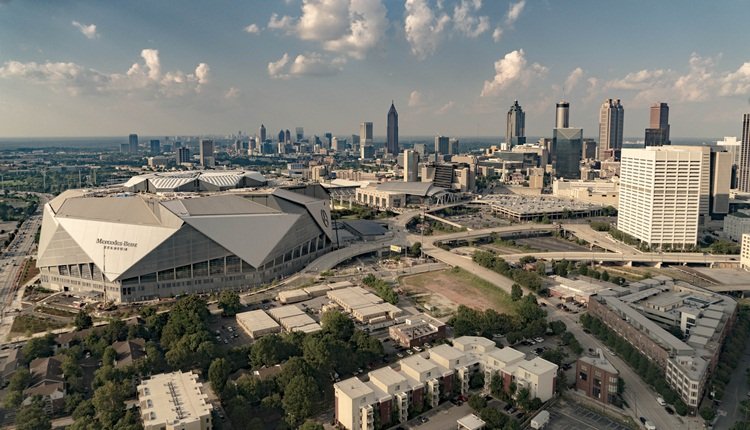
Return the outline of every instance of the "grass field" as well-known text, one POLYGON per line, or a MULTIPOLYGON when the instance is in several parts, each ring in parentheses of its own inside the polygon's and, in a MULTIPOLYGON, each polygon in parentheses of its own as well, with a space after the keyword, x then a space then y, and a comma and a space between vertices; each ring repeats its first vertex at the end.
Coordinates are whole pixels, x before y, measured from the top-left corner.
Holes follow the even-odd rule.
POLYGON ((25 335, 62 328, 67 325, 56 321, 42 319, 31 315, 21 315, 16 317, 11 328, 11 336, 25 335))
POLYGON ((492 284, 459 268, 450 269, 403 277, 399 280, 402 288, 413 293, 425 293, 437 295, 432 301, 444 306, 455 308, 462 304, 472 308, 481 309, 491 308, 499 312, 512 313, 514 307, 509 295, 504 291, 492 284))

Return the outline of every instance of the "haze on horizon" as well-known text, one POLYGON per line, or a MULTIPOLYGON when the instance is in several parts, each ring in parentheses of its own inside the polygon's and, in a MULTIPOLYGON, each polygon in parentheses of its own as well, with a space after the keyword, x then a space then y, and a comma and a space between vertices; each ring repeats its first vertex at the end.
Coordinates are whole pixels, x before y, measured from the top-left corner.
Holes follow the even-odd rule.
POLYGON ((398 109, 402 136, 503 136, 506 111, 517 98, 526 112, 527 136, 552 134, 555 102, 564 97, 571 102, 571 125, 582 127, 586 136, 596 135, 599 106, 604 98, 620 98, 625 108, 625 136, 641 136, 647 124, 648 106, 655 101, 669 102, 672 136, 739 136, 742 114, 750 111, 750 47, 740 31, 750 13, 750 4, 740 0, 675 6, 673 2, 623 1, 603 7, 593 0, 566 2, 451 0, 294 0, 240 4, 226 0, 208 3, 191 0, 175 4, 136 1, 124 3, 0 1, 0 137, 85 136, 227 134, 240 130, 253 134, 263 122, 271 133, 303 125, 307 134, 329 131, 342 136, 357 132, 360 121, 374 121, 376 136, 385 135, 385 116, 392 99, 398 109))

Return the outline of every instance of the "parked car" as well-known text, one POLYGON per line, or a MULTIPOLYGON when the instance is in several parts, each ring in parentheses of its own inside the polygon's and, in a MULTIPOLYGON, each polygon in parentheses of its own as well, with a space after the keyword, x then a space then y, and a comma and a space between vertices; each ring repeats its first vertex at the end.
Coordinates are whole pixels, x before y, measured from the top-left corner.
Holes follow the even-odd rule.
POLYGON ((660 396, 658 397, 657 398, 657 403, 661 406, 666 406, 667 404, 664 399, 660 396))

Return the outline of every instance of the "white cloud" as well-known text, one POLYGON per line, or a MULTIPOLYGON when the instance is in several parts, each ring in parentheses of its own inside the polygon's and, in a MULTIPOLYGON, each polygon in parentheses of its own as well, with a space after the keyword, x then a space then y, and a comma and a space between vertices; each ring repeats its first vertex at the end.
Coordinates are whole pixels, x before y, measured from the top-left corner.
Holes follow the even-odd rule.
POLYGON ((503 33, 503 29, 499 26, 494 29, 492 36, 493 40, 495 43, 499 43, 501 41, 503 33))
POLYGON ((626 90, 640 90, 650 88, 656 85, 656 83, 667 75, 668 71, 662 69, 650 70, 644 69, 639 71, 629 73, 623 78, 608 81, 605 86, 607 88, 626 90))
POLYGON ((448 112, 453 108, 455 104, 454 101, 450 101, 438 109, 434 112, 438 115, 442 115, 448 112))
MULTIPOLYGON (((406 13, 404 25, 407 40, 410 44, 412 53, 418 58, 423 59, 434 53, 442 37, 450 18, 447 14, 439 12, 435 14, 428 4, 427 0, 406 0, 405 5, 406 13)), ((438 10, 442 9, 441 5, 438 5, 438 10)))
POLYGON ((225 100, 226 99, 235 99, 239 96, 241 92, 238 88, 234 87, 230 87, 224 95, 225 100))
POLYGON ((281 30, 291 35, 295 35, 302 40, 315 41, 319 42, 322 48, 328 51, 339 53, 358 59, 364 59, 367 53, 378 45, 383 37, 388 24, 385 7, 380 0, 303 0, 301 15, 298 19, 286 16, 279 18, 277 14, 272 15, 268 24, 269 29, 281 30))
POLYGON ((72 21, 72 25, 78 29, 83 35, 89 39, 93 39, 98 37, 97 30, 97 26, 94 24, 85 25, 80 23, 77 21, 72 21))
POLYGON ((674 87, 675 92, 679 95, 681 101, 699 101, 707 99, 717 83, 714 78, 714 60, 710 58, 705 58, 701 57, 696 53, 692 53, 689 62, 690 65, 688 74, 680 76, 675 80, 674 87))
POLYGON ((413 90, 410 94, 408 102, 408 106, 414 108, 423 107, 425 104, 424 97, 422 93, 416 90, 413 90))
POLYGON ((48 86, 54 90, 59 89, 67 90, 70 94, 77 95, 83 93, 91 94, 98 93, 113 93, 117 92, 134 93, 143 89, 147 95, 159 94, 169 97, 200 91, 200 86, 209 82, 209 66, 201 62, 193 73, 186 74, 178 70, 168 72, 162 75, 158 51, 154 49, 145 49, 140 53, 144 63, 136 62, 124 73, 105 73, 73 63, 56 62, 38 63, 34 62, 24 63, 16 61, 7 61, 0 69, 0 78, 25 80, 48 86))
POLYGON ((330 61, 318 53, 301 54, 296 56, 294 60, 290 62, 290 57, 286 52, 278 61, 268 63, 268 72, 270 77, 274 79, 286 79, 307 76, 329 76, 340 72, 342 65, 347 61, 342 58, 336 58, 330 61))
POLYGON ((243 31, 250 34, 259 34, 261 30, 260 29, 258 25, 253 23, 245 27, 244 27, 243 31))
POLYGON ((567 92, 572 92, 581 78, 583 77, 584 73, 583 68, 578 67, 570 73, 566 79, 564 89, 567 92))
POLYGON ((547 68, 537 63, 532 64, 531 67, 527 67, 527 62, 523 49, 518 49, 508 53, 505 56, 494 63, 495 75, 492 80, 485 81, 481 94, 482 97, 493 96, 498 95, 512 84, 516 82, 526 87, 533 77, 543 75, 547 72, 547 68))
POLYGON ((267 67, 269 76, 274 79, 285 79, 289 77, 289 76, 282 73, 289 61, 289 56, 286 52, 280 59, 274 62, 269 62, 267 67))
POLYGON ((486 16, 474 16, 473 14, 481 8, 481 0, 462 0, 454 7, 453 22, 456 30, 468 37, 475 38, 489 30, 489 18, 486 16))
POLYGON ((721 85, 720 94, 725 96, 728 95, 745 95, 750 94, 750 62, 745 62, 735 71, 729 73, 721 79, 721 85))
POLYGON ((519 18, 525 6, 525 0, 520 0, 519 2, 509 4, 509 9, 506 18, 506 24, 510 26, 514 24, 519 18))

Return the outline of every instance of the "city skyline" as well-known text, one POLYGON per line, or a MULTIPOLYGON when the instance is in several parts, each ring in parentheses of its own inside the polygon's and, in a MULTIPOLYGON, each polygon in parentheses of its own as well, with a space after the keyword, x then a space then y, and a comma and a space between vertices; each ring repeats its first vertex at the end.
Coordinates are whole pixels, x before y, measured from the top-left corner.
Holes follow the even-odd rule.
POLYGON ((599 106, 607 98, 618 98, 629 108, 624 136, 640 136, 649 123, 649 105, 660 100, 670 104, 672 137, 705 137, 741 134, 741 116, 750 109, 750 48, 735 34, 750 6, 740 1, 685 6, 676 11, 672 5, 637 2, 613 5, 604 12, 591 1, 578 1, 575 8, 563 3, 404 0, 400 1, 292 0, 284 2, 252 2, 248 4, 186 2, 178 8, 138 1, 120 5, 82 2, 69 5, 12 1, 0 3, 0 91, 6 96, 0 104, 0 137, 118 136, 137 130, 140 135, 226 134, 231 130, 255 130, 263 122, 271 131, 299 126, 345 136, 355 132, 362 121, 374 121, 375 136, 386 135, 382 112, 392 98, 401 111, 401 136, 504 136, 505 113, 516 98, 525 107, 527 136, 549 136, 554 123, 554 104, 564 97, 571 105, 570 126, 582 127, 586 135, 596 136, 599 106), (563 22, 573 28, 592 28, 592 22, 616 22, 623 31, 620 37, 627 41, 612 50, 606 38, 590 38, 588 32, 564 32, 563 37, 550 39, 538 28, 551 28, 563 22), (701 21, 711 15, 721 26, 707 26, 701 21))

